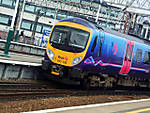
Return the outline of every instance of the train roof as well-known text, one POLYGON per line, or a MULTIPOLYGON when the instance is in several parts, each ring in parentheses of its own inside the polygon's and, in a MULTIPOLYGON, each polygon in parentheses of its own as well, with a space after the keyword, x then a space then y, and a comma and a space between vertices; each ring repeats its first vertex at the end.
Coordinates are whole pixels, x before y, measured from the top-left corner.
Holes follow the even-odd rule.
POLYGON ((71 22, 75 23, 80 24, 89 28, 96 29, 97 29, 95 25, 88 21, 84 19, 78 18, 74 17, 76 18, 69 18, 58 21, 61 22, 71 22))
POLYGON ((90 22, 89 21, 89 20, 79 18, 75 17, 76 18, 69 18, 58 21, 61 22, 66 22, 64 21, 69 22, 71 22, 83 25, 90 28, 95 29, 99 29, 100 31, 100 29, 107 33, 115 35, 119 37, 124 38, 129 40, 138 42, 144 44, 148 45, 149 46, 150 46, 150 42, 146 40, 142 39, 140 39, 140 38, 125 34, 122 33, 111 29, 100 26, 97 26, 96 23, 94 24, 90 22))
POLYGON ((150 46, 150 42, 144 39, 136 37, 130 35, 124 34, 120 32, 110 29, 102 27, 103 31, 107 33, 115 35, 119 37, 124 38, 129 40, 138 42, 139 43, 145 44, 149 46, 150 46))

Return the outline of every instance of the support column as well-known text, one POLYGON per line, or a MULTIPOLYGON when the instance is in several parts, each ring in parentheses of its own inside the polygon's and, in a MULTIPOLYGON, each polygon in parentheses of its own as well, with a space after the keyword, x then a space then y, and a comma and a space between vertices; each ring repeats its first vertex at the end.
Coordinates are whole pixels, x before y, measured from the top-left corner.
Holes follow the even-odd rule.
POLYGON ((38 21, 40 16, 40 11, 42 10, 38 9, 40 10, 37 10, 35 19, 34 24, 34 25, 31 38, 31 44, 34 44, 35 34, 38 21))
POLYGON ((1 55, 0 56, 9 57, 10 57, 8 53, 10 45, 11 39, 12 38, 14 33, 13 29, 10 29, 8 34, 7 41, 5 44, 5 49, 3 54, 1 55))
POLYGON ((127 16, 126 14, 126 19, 124 27, 123 33, 126 33, 127 23, 128 25, 129 14, 127 13, 126 12, 127 16))

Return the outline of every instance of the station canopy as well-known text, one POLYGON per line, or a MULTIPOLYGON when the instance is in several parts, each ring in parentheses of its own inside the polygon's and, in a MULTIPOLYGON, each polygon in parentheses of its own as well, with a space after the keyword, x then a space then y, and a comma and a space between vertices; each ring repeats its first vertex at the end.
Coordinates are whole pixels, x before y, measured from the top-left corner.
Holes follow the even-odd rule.
POLYGON ((49 3, 48 2, 50 3, 52 1, 56 2, 60 2, 62 3, 67 1, 74 2, 82 3, 84 2, 88 2, 93 3, 91 2, 97 3, 102 5, 102 4, 106 6, 109 5, 110 7, 110 5, 115 7, 119 7, 119 8, 123 10, 121 11, 126 11, 139 14, 144 15, 150 16, 150 0, 27 0, 25 1, 32 2, 38 1, 43 3, 43 2, 47 3, 45 2, 49 3))

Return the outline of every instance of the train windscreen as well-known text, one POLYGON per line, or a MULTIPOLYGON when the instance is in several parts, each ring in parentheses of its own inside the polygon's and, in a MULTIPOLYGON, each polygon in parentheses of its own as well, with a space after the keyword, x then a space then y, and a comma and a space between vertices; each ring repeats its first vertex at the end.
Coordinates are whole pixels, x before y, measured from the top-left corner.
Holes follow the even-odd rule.
POLYGON ((54 47, 62 50, 76 52, 80 52, 84 50, 86 46, 87 42, 89 38, 89 35, 90 33, 86 31, 80 29, 70 28, 72 27, 60 26, 56 26, 53 31, 52 34, 50 42, 52 46, 56 46, 54 47))

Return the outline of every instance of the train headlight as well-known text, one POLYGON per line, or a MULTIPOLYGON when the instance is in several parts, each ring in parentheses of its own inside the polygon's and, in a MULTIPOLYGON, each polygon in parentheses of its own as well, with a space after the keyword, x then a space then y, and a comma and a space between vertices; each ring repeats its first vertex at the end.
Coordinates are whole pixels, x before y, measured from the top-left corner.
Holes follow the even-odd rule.
POLYGON ((49 48, 48 50, 48 55, 51 60, 53 60, 54 54, 49 48))
POLYGON ((72 65, 76 65, 77 64, 81 61, 82 57, 77 57, 73 59, 72 65))

